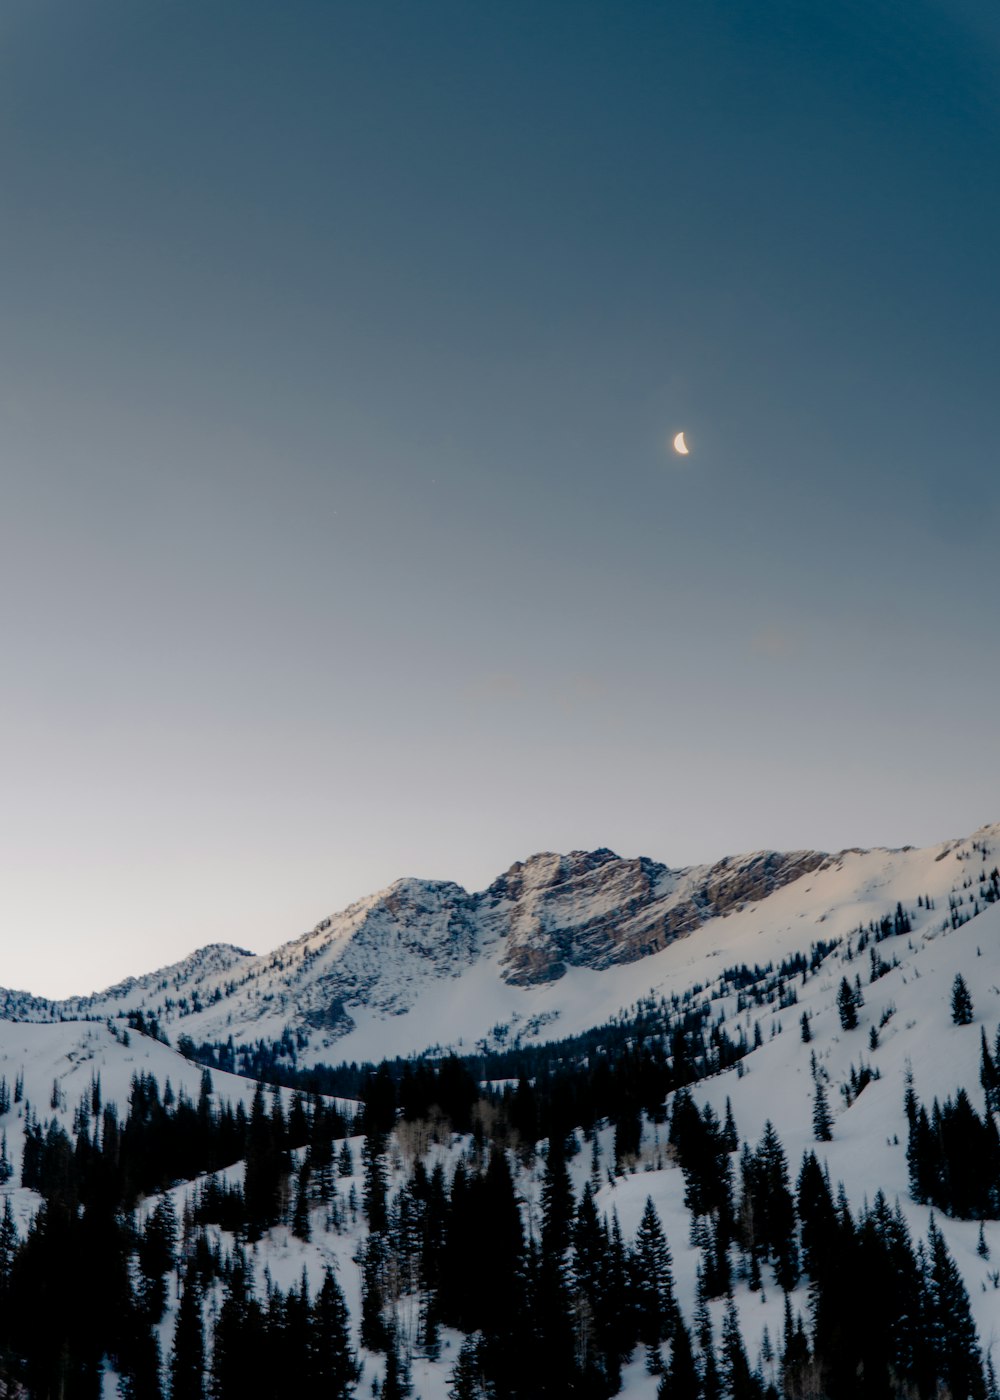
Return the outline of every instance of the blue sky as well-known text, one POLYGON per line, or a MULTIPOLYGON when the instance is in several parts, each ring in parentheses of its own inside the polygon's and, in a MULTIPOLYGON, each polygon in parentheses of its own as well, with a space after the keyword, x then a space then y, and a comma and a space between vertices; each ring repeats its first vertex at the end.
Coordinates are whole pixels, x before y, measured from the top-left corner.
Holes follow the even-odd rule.
POLYGON ((1000 202, 999 25, 988 4, 632 3, 424 4, 12 0, 0 21, 0 433, 0 605, 4 635, 1 982, 49 992, 81 991, 221 939, 264 949, 400 874, 453 878, 475 887, 533 850, 602 845, 683 865, 740 849, 933 841, 1000 817, 995 650, 1000 202), (682 427, 693 450, 683 462, 667 446, 682 427))

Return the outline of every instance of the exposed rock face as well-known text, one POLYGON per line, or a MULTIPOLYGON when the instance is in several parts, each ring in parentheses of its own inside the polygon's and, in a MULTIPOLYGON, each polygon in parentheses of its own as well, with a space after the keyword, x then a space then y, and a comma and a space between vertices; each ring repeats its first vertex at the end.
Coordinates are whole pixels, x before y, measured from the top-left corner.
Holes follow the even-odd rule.
POLYGON ((640 957, 647 949, 640 929, 643 912, 672 881, 670 870, 645 858, 625 860, 606 848, 591 852, 575 851, 566 856, 543 854, 515 864, 480 896, 481 918, 506 938, 507 946, 503 961, 505 979, 515 985, 532 985, 561 977, 568 966, 604 967, 610 963, 640 957))
POLYGON ((592 852, 572 852, 567 856, 541 855, 514 866, 481 896, 484 916, 506 921, 508 945, 504 960, 504 979, 516 985, 531 985, 561 977, 569 966, 600 968, 645 957, 710 920, 746 903, 759 900, 828 860, 818 852, 760 852, 744 858, 728 858, 713 866, 675 871, 642 857, 627 861, 604 849, 592 852))

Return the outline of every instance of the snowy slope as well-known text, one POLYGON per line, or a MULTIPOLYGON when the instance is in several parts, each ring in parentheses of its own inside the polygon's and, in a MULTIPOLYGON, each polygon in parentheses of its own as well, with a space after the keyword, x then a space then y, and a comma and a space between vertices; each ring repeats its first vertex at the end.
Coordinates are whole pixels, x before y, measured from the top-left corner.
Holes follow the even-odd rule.
MULTIPOLYGON (((38 1198, 18 1186, 27 1108, 44 1124, 55 1119, 72 1135, 74 1114, 82 1098, 89 1100, 94 1082, 99 1080, 102 1103, 116 1105, 122 1118, 126 1115, 132 1078, 140 1074, 154 1075, 162 1090, 169 1081, 175 1093, 185 1092, 193 1101, 198 1099, 202 1070, 169 1047, 143 1035, 129 1035, 100 1022, 37 1023, 0 1021, 0 1078, 6 1079, 12 1100, 9 1111, 0 1117, 0 1134, 6 1136, 8 1155, 16 1170, 9 1189, 23 1222, 35 1209, 38 1198), (21 1102, 13 1102, 14 1086, 20 1077, 24 1093, 21 1102)), ((213 1088, 217 1099, 250 1106, 256 1085, 246 1079, 213 1070, 213 1088)))
MULTIPOLYGON (((898 958, 899 966, 868 986, 866 956, 848 958, 846 942, 800 988, 798 1003, 779 1012, 750 1011, 747 1021, 762 1020, 764 1042, 735 1069, 694 1086, 695 1098, 723 1115, 728 1098, 742 1139, 755 1146, 768 1119, 778 1128, 794 1180, 803 1152, 813 1150, 828 1167, 834 1185, 842 1181, 855 1212, 879 1190, 902 1204, 915 1240, 926 1236, 931 1211, 909 1199, 905 1154, 904 1077, 910 1069, 922 1100, 948 1096, 964 1084, 981 1110, 978 1082, 980 1027, 992 1042, 1000 1020, 1000 905, 993 905, 956 929, 940 930, 941 918, 930 919, 925 928, 878 945, 887 959, 898 958), (835 1121, 833 1142, 818 1145, 812 1136, 812 1053, 826 1076, 835 1121), (835 1004, 840 977, 861 971, 866 1002, 856 1031, 843 1032, 835 1004), (976 1015, 971 1026, 953 1026, 950 1009, 952 983, 960 971, 973 991, 976 1015), (862 1059, 882 1074, 847 1108, 838 1089, 862 1059), (869 1050, 869 1027, 880 1022, 888 1008, 896 1009, 882 1028, 879 1048, 869 1050), (798 1022, 803 1010, 811 1014, 812 1042, 802 1043, 798 1022)), ((691 1218, 683 1204, 684 1176, 664 1150, 665 1129, 647 1125, 638 1169, 615 1176, 611 1129, 597 1133, 602 1185, 596 1200, 602 1213, 617 1212, 627 1239, 633 1239, 647 1195, 654 1200, 669 1238, 679 1303, 689 1320, 695 1309, 696 1269, 702 1256, 689 1240, 691 1218)), ((365 1227, 354 1221, 342 1235, 324 1231, 322 1209, 313 1213, 313 1240, 303 1245, 284 1226, 271 1232, 254 1254, 259 1287, 268 1275, 285 1288, 297 1282, 304 1266, 313 1287, 318 1287, 326 1264, 333 1261, 356 1320, 361 1278, 353 1258, 365 1227)), ((964 1276, 985 1350, 1000 1342, 1000 1293, 990 1277, 1000 1250, 1000 1221, 983 1226, 992 1261, 976 1254, 979 1223, 940 1216, 936 1219, 964 1276)), ((747 947, 774 960, 796 948, 794 928, 814 929, 798 919, 773 940, 749 926, 674 970, 674 984, 701 978, 720 955, 729 959, 747 947)), ((768 1277, 760 1293, 737 1281, 735 1295, 751 1361, 758 1362, 765 1327, 773 1343, 781 1337, 784 1298, 768 1277)), ((444 1400, 461 1337, 445 1331, 441 1361, 414 1360, 415 1392, 425 1400, 444 1400)), ((542 1162, 519 1171, 518 1184, 526 1226, 537 1230, 541 1215, 542 1162)), ((653 1400, 657 1387, 638 1356, 626 1370, 622 1394, 630 1400, 653 1400)), ((883 861, 880 874, 870 871, 871 910, 881 912, 896 893, 894 862, 883 861)), ((570 1167, 578 1193, 592 1172, 591 1149, 582 1145, 570 1167)), ((429 1163, 441 1157, 450 1169, 470 1143, 454 1137, 449 1144, 431 1149, 429 1163)), ((402 1185, 409 1165, 403 1140, 390 1152, 392 1184, 402 1185)), ((338 1185, 343 1194, 361 1189, 359 1140, 353 1141, 358 1175, 338 1185)), ((404 1301, 403 1324, 416 1334, 417 1300, 404 1301)), ((713 1004, 729 1023, 737 1016, 735 995, 713 1004)), ((808 1292, 804 1282, 793 1295, 793 1305, 808 1317, 808 1292)), ((949 853, 955 870, 968 871, 964 846, 949 853)), ((366 1356, 366 1378, 381 1374, 381 1358, 366 1356)), ((724 1304, 711 1304, 719 1332, 724 1304)), ((178 1188, 178 1207, 193 1187, 178 1188)))
MULTIPOLYGON (((1000 1020, 1000 905, 993 905, 962 926, 942 932, 932 919, 922 934, 886 941, 880 951, 898 956, 901 964, 869 987, 864 959, 830 958, 819 976, 804 983, 798 1004, 763 1020, 765 1042, 739 1066, 694 1087, 694 1099, 724 1115, 728 1098, 742 1139, 756 1145, 768 1119, 777 1127, 794 1177, 805 1151, 815 1151, 835 1185, 842 1181, 855 1211, 882 1189, 891 1204, 901 1203, 915 1240, 925 1238, 932 1211, 910 1199, 906 1157, 907 1125, 903 1107, 906 1071, 911 1070, 917 1094, 927 1105, 965 1087, 980 1113, 984 1107, 979 1081, 981 1027, 992 1045, 1000 1020), (862 972, 865 1001, 856 1031, 842 1031, 835 1001, 840 978, 862 972), (834 1117, 833 1141, 822 1145, 814 1140, 811 1056, 815 1052, 834 1117), (953 1026, 950 1008, 952 984, 960 972, 973 992, 976 1019, 968 1026, 953 1026), (839 1088, 863 1060, 881 1075, 847 1108, 839 1088), (875 1050, 869 1049, 869 1030, 894 1008, 875 1050), (799 1016, 809 1011, 813 1041, 804 1045, 799 1034, 799 1016)), ((617 1209, 627 1236, 635 1231, 647 1193, 653 1196, 672 1244, 682 1306, 693 1308, 697 1252, 686 1243, 690 1217, 683 1206, 683 1177, 677 1168, 668 1168, 621 1178, 601 1191, 598 1204, 605 1210, 617 1209)), ((952 1220, 936 1212, 935 1218, 963 1274, 985 1351, 1000 1341, 1000 1292, 992 1277, 1000 1250, 1000 1222, 986 1221, 983 1228, 991 1259, 977 1255, 979 1222, 952 1220)), ((765 1325, 772 1339, 780 1335, 783 1301, 777 1288, 756 1295, 744 1289, 737 1299, 751 1359, 756 1359, 765 1325)), ((647 1134, 647 1165, 663 1158, 647 1134)), ((807 1292, 802 1286, 795 1301, 808 1316, 807 1292)), ((960 845, 949 856, 964 858, 966 849, 960 845)))

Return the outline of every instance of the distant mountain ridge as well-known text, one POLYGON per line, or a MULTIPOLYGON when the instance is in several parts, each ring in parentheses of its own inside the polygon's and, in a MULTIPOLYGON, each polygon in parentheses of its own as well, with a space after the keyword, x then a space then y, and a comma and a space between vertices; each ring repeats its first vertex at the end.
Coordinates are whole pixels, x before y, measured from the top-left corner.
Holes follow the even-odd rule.
POLYGON ((510 867, 484 890, 473 894, 451 881, 403 879, 355 903, 270 953, 256 955, 229 945, 213 944, 173 965, 89 996, 52 1001, 0 988, 0 1019, 49 1020, 118 1017, 140 1010, 171 1036, 218 1042, 279 1041, 291 1034, 304 1059, 404 1053, 496 1035, 536 1036, 553 1022, 591 1025, 668 979, 688 956, 685 941, 699 929, 698 956, 751 946, 760 929, 796 949, 809 939, 839 934, 901 896, 913 904, 921 893, 947 894, 953 876, 940 865, 943 854, 978 841, 984 850, 1000 841, 1000 827, 990 827, 967 839, 919 851, 760 851, 678 871, 645 857, 623 858, 608 849, 537 854, 510 867))
POLYGON ((744 901, 758 899, 830 859, 824 853, 768 851, 676 871, 645 857, 625 860, 607 848, 565 854, 541 853, 514 864, 485 890, 474 894, 453 882, 405 878, 319 922, 313 929, 268 954, 258 955, 232 945, 211 944, 172 965, 138 977, 130 977, 99 993, 56 1001, 0 987, 0 1019, 75 1019, 157 1003, 169 1013, 183 1001, 201 1003, 229 981, 287 971, 297 986, 310 979, 325 984, 334 1001, 368 997, 385 976, 386 964, 403 961, 432 965, 443 976, 474 960, 482 949, 503 941, 502 976, 511 985, 528 987, 560 978, 570 966, 596 969, 640 959, 744 901), (315 967, 324 953, 332 956, 336 972, 315 967))

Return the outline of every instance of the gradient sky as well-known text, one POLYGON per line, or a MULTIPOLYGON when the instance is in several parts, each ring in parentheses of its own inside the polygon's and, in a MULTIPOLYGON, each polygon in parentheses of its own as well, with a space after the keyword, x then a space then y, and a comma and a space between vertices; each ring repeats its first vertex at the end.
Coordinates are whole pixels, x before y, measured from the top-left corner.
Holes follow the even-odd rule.
POLYGON ((711 0, 357 0, 6 0, 0 12, 0 707, 0 984, 51 994, 81 993, 222 939, 262 951, 402 874, 455 879, 475 889, 532 851, 605 845, 681 865, 753 848, 928 843, 1000 818, 998 429, 1000 425, 1000 25, 994 0, 715 3, 711 0), (680 428, 692 447, 684 462, 667 445, 680 428))

